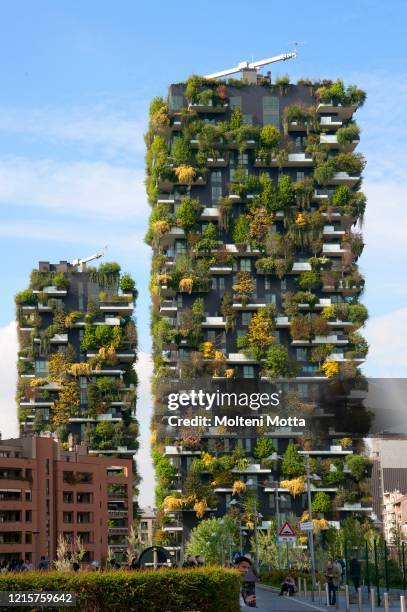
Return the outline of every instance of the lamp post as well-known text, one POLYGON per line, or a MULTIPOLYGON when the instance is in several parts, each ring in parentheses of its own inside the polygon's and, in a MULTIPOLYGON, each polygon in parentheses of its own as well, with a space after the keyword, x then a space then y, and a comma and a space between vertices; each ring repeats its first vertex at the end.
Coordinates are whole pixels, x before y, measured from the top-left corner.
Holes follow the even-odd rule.
MULTIPOLYGON (((315 555, 314 546, 313 527, 308 533, 308 538, 310 551, 311 563, 312 585, 312 601, 314 601, 314 591, 316 587, 316 578, 315 555)), ((311 523, 312 528, 312 510, 311 489, 311 485, 310 464, 309 453, 306 456, 306 472, 307 492, 308 508, 309 520, 311 523)), ((319 476, 313 475, 314 479, 319 479, 319 476)))
MULTIPOLYGON (((255 550, 255 565, 256 573, 258 570, 258 537, 257 528, 258 530, 257 521, 258 517, 262 518, 262 514, 257 511, 257 499, 254 499, 254 528, 255 550)), ((234 499, 229 504, 229 506, 242 506, 242 503, 234 499)), ((250 479, 245 483, 249 486, 253 486, 254 482, 250 479)), ((241 525, 239 528, 241 534, 241 525)))

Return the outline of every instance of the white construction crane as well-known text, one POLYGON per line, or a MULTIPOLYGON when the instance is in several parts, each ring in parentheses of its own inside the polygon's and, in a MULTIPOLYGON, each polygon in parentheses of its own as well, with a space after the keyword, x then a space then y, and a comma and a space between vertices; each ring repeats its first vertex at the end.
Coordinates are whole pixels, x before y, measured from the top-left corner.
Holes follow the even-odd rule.
POLYGON ((254 62, 249 62, 247 61, 241 62, 234 68, 227 70, 220 71, 209 75, 204 76, 207 79, 215 79, 230 75, 246 70, 257 70, 263 66, 281 61, 285 61, 297 57, 297 51, 287 53, 283 54, 273 57, 254 62))
POLYGON ((76 259, 71 262, 73 266, 79 266, 80 273, 81 272, 83 272, 86 268, 86 264, 91 261, 97 259, 101 257, 105 254, 105 250, 107 249, 107 245, 105 245, 104 250, 87 257, 79 259, 79 258, 76 259))

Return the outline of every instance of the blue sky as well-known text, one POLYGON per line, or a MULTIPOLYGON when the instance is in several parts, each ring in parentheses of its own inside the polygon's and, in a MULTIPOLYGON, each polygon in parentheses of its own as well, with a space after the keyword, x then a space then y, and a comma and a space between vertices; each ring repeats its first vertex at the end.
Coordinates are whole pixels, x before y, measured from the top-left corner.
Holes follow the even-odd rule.
MULTIPOLYGON (((142 243, 148 212, 143 183, 144 148, 143 139, 149 99, 166 92, 167 83, 185 79, 190 73, 206 73, 230 67, 245 59, 259 59, 290 50, 293 40, 303 41, 298 59, 274 66, 273 75, 289 73, 293 81, 300 77, 340 77, 368 90, 368 101, 357 117, 362 129, 361 147, 368 160, 364 188, 369 198, 365 227, 366 249, 360 263, 368 282, 364 298, 372 317, 366 329, 372 352, 364 371, 374 376, 406 375, 407 357, 403 342, 407 320, 405 270, 407 250, 404 234, 407 226, 406 149, 407 69, 405 43, 406 4, 392 0, 384 6, 377 0, 344 1, 333 6, 321 1, 280 3, 272 0, 222 2, 215 5, 186 2, 81 1, 3 2, 0 44, 0 72, 2 76, 0 103, 0 247, 2 266, 2 288, 0 306, 0 361, 8 374, 0 385, 0 430, 9 431, 13 406, 14 360, 9 358, 15 343, 11 322, 14 317, 13 295, 26 285, 30 270, 38 260, 71 259, 89 254, 108 244, 108 260, 116 260, 136 277, 140 293, 137 311, 141 352, 149 353, 148 248, 142 243)), ((143 398, 143 423, 148 424, 148 395, 143 398)))

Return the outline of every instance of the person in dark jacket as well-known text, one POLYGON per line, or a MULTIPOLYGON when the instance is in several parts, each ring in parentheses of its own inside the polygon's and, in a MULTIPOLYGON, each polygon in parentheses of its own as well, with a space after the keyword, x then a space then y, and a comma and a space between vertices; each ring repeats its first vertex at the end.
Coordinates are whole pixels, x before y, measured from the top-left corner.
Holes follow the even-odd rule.
POLYGON ((349 575, 352 582, 354 586, 356 592, 357 592, 360 585, 361 569, 361 565, 358 559, 354 558, 352 558, 349 565, 349 575))

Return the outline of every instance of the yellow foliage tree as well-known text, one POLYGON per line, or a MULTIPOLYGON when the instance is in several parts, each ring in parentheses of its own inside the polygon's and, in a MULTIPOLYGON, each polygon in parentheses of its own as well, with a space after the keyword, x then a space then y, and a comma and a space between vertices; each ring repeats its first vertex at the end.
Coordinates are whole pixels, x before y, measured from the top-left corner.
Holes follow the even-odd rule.
POLYGON ((212 465, 215 461, 216 460, 214 456, 213 457, 210 453, 204 452, 203 452, 201 456, 201 460, 205 467, 211 467, 212 465))
POLYGON ((155 222, 154 222, 152 226, 152 229, 155 234, 159 236, 163 236, 164 234, 168 233, 170 229, 170 225, 168 221, 164 220, 160 220, 155 222))
POLYGON ((47 384, 47 380, 43 378, 35 378, 30 380, 30 387, 34 388, 42 386, 46 384, 47 384))
POLYGON ((192 292, 193 286, 193 279, 191 278, 182 278, 179 282, 179 289, 181 292, 185 292, 189 294, 193 293, 192 292))
POLYGON ((59 382, 66 379, 68 373, 71 366, 65 354, 61 352, 56 352, 51 355, 49 359, 49 380, 52 382, 59 382))
POLYGON ((306 220, 303 213, 301 212, 300 212, 296 215, 295 220, 295 224, 298 226, 302 226, 306 225, 306 220))
POLYGON ((247 336, 248 348, 257 355, 263 354, 271 345, 275 338, 272 333, 274 325, 273 320, 269 313, 264 309, 254 313, 250 322, 247 336))
POLYGON ((200 519, 204 517, 207 507, 207 503, 206 499, 201 499, 203 500, 197 500, 195 503, 193 508, 196 514, 196 517, 200 519))
POLYGON ((203 355, 204 360, 205 359, 213 359, 214 357, 214 347, 212 342, 208 341, 207 341, 202 344, 201 350, 203 355))
POLYGON ((227 379, 229 379, 234 378, 235 374, 235 372, 234 368, 227 368, 225 372, 225 375, 227 379))
POLYGON ((321 368, 325 375, 329 378, 330 378, 338 374, 339 370, 339 365, 336 361, 330 360, 326 360, 328 361, 325 361, 321 368))
POLYGON ((249 230, 250 236, 253 240, 258 241, 263 240, 270 228, 272 221, 272 215, 268 212, 266 208, 262 207, 257 207, 250 210, 247 216, 249 223, 249 230))
POLYGON ((56 428, 69 422, 70 417, 75 413, 75 409, 80 405, 80 399, 79 390, 76 381, 65 381, 60 381, 61 387, 58 397, 53 406, 51 419, 54 427, 56 428))
POLYGON ((291 495, 294 497, 301 494, 305 491, 305 477, 299 477, 289 480, 285 480, 281 481, 281 487, 288 489, 291 495))
POLYGON ((91 372, 91 368, 90 364, 86 362, 81 362, 83 363, 76 363, 72 364, 69 370, 70 375, 71 374, 76 378, 80 376, 89 376, 91 372))
POLYGON ((246 485, 243 481, 239 480, 235 480, 237 481, 234 481, 232 489, 232 494, 235 495, 243 492, 246 491, 246 485))
POLYGON ((190 186, 193 182, 195 177, 196 171, 192 166, 185 165, 181 165, 175 168, 175 173, 180 183, 186 184, 190 186))

